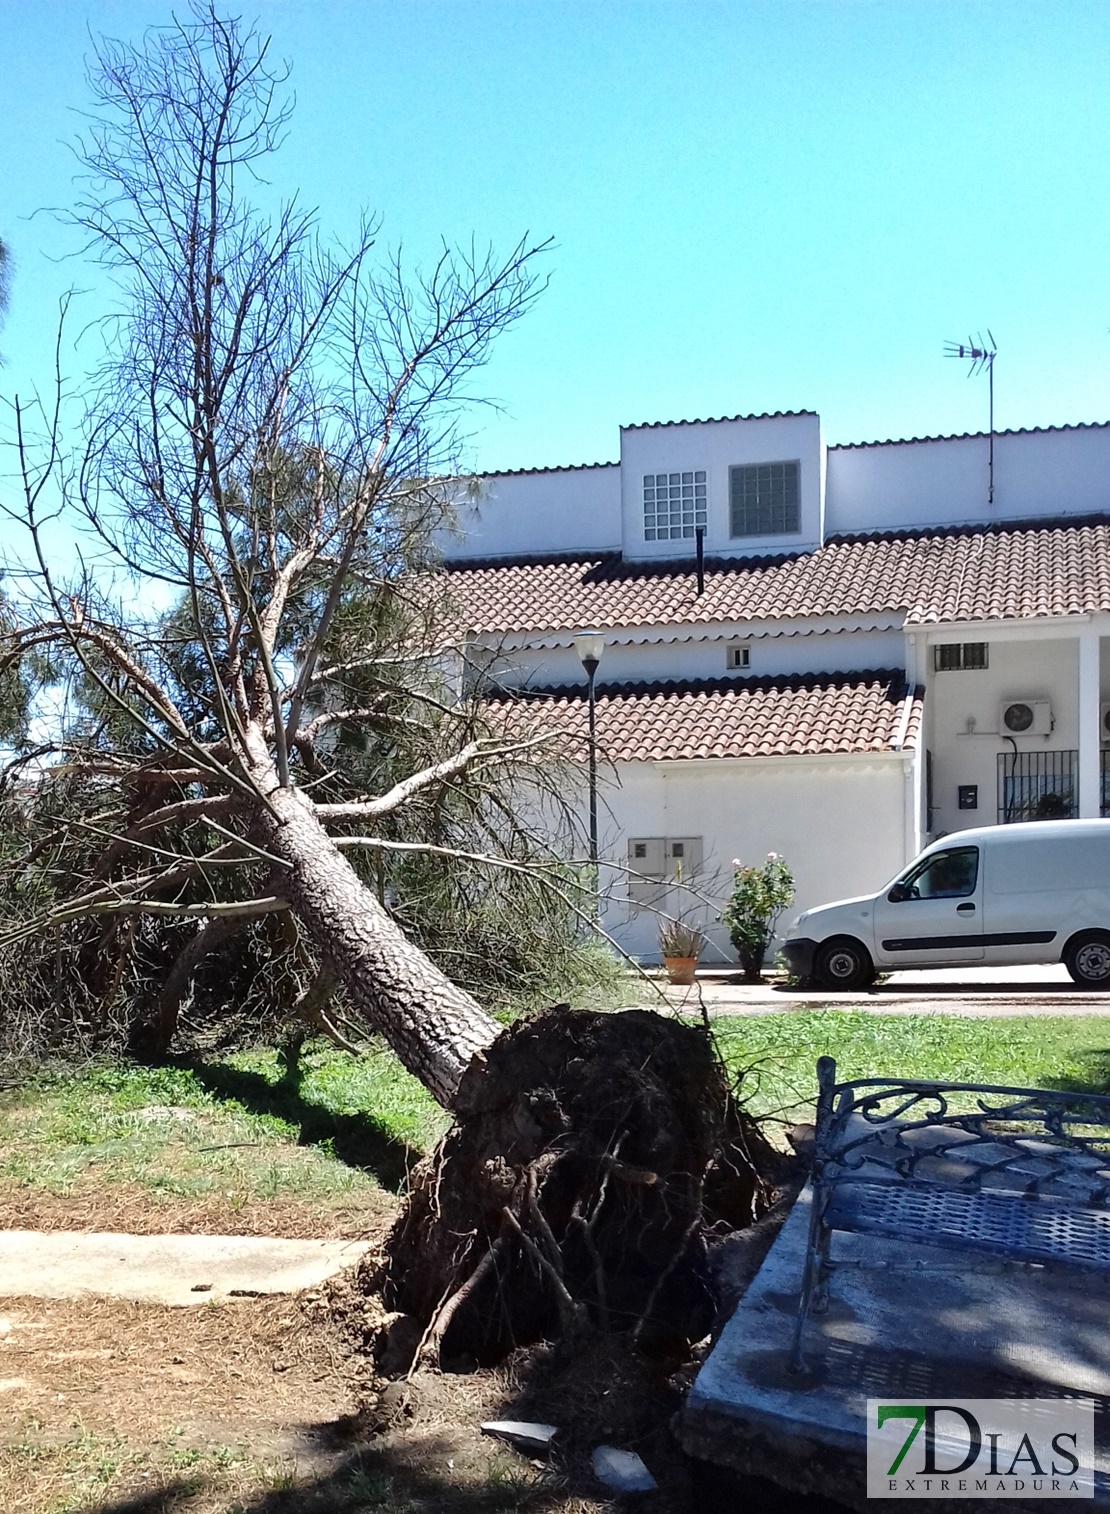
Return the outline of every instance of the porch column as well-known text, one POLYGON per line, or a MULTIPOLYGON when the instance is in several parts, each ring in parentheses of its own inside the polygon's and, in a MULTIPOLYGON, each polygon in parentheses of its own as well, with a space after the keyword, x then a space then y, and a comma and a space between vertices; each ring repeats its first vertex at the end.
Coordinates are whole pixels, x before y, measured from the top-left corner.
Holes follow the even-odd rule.
POLYGON ((1078 679, 1078 762, 1079 766, 1078 811, 1080 818, 1099 818, 1101 811, 1101 733, 1100 710, 1100 638, 1096 627, 1082 631, 1079 638, 1078 679))

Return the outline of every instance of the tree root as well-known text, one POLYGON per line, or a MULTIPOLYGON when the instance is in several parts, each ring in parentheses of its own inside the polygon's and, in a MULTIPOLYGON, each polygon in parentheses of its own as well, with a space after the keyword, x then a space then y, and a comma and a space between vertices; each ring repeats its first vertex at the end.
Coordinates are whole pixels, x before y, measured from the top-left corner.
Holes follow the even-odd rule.
POLYGON ((714 1233, 750 1225, 770 1204, 781 1160, 736 1102, 706 1031, 644 1011, 597 1015, 560 1006, 507 1030, 462 1080, 456 1123, 436 1153, 416 1170, 407 1206, 388 1243, 383 1283, 387 1305, 412 1317, 419 1339, 414 1365, 424 1361, 493 1363, 518 1346, 590 1330, 625 1333, 648 1350, 670 1352, 706 1335, 713 1321, 713 1300, 707 1268, 707 1243, 714 1233))

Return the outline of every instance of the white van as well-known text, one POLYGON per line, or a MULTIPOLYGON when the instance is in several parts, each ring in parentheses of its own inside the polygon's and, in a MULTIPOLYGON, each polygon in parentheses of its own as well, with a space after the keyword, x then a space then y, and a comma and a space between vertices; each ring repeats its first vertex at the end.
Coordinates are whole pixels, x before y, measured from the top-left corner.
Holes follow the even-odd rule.
POLYGON ((1025 965, 1063 961, 1074 982, 1093 989, 1110 989, 1110 820, 1061 820, 1002 825, 950 834, 926 848, 914 862, 877 894, 840 901, 804 912, 789 927, 783 951, 794 975, 829 990, 866 988, 878 973, 904 968, 947 968, 971 965, 1025 965))

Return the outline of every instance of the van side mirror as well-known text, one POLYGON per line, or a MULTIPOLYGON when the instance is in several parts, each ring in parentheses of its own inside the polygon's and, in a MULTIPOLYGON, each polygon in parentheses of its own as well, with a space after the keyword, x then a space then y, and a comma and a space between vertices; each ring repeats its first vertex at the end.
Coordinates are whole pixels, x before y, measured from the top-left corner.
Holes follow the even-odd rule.
POLYGON ((889 902, 893 903, 904 902, 909 896, 909 889, 905 883, 899 882, 892 886, 887 896, 889 902))

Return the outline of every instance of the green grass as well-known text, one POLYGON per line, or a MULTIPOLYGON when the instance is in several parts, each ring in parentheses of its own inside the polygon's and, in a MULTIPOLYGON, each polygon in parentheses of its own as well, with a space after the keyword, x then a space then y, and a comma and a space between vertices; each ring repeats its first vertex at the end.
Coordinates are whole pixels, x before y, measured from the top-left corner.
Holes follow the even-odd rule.
POLYGON ((1050 1016, 978 1019, 936 1015, 919 1016, 881 1015, 848 1010, 828 1009, 757 1017, 719 1017, 713 1025, 725 1061, 734 1071, 748 1069, 741 1088, 755 1114, 778 1113, 797 1117, 812 1105, 815 1094, 815 1062, 821 1054, 835 1057, 839 1078, 890 1076, 1026 1086, 1081 1088, 1110 1093, 1110 1018, 1050 1016))
MULTIPOLYGON (((277 1050, 258 1049, 156 1069, 117 1063, 39 1072, 20 1087, 0 1093, 0 1178, 65 1194, 81 1183, 130 1182, 179 1201, 215 1194, 236 1206, 267 1198, 294 1198, 323 1205, 351 1200, 377 1186, 400 1189, 407 1170, 443 1130, 447 1120, 420 1084, 380 1045, 358 1059, 315 1041, 294 1062, 277 1050), (153 1120, 142 1113, 153 1105, 176 1112, 153 1120)), ((754 1112, 797 1118, 813 1103, 816 1057, 832 1054, 842 1077, 889 1075, 1053 1087, 1110 1088, 1110 1020, 1094 1017, 1034 1017, 967 1019, 945 1016, 896 1016, 831 1009, 753 1017, 719 1017, 713 1025, 728 1067, 745 1073, 741 1089, 754 1112)))
POLYGON ((111 1063, 41 1070, 0 1094, 0 1177, 65 1195, 81 1184, 131 1183, 179 1200, 217 1195, 237 1207, 258 1199, 279 1198, 321 1202, 356 1197, 360 1189, 399 1186, 407 1170, 443 1129, 444 1117, 421 1086, 381 1047, 356 1060, 330 1048, 306 1050, 294 1067, 275 1050, 259 1050, 161 1068, 111 1063))

